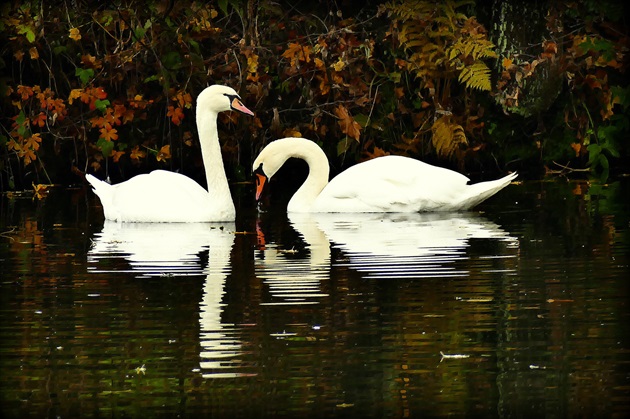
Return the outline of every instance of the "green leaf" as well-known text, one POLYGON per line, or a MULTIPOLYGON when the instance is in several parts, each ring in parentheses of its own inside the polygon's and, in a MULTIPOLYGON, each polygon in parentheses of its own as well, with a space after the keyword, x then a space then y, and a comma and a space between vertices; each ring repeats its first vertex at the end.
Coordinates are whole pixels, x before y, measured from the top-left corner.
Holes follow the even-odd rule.
POLYGON ((228 3, 227 0, 218 0, 218 5, 221 10, 226 16, 228 15, 227 8, 228 3))
POLYGON ((337 155, 339 156, 347 152, 354 141, 353 139, 352 139, 347 136, 345 136, 345 138, 339 141, 337 145, 337 155))
POLYGON ((23 110, 21 110, 15 121, 18 127, 17 131, 19 135, 23 137, 27 137, 28 129, 28 128, 25 123, 26 117, 26 116, 23 110))
POLYGON ((94 75, 94 70, 92 69, 88 69, 76 68, 75 72, 75 76, 78 76, 81 81, 82 85, 86 85, 89 81, 94 75))
POLYGON ((100 139, 97 142, 97 146, 105 157, 109 157, 114 147, 114 143, 113 141, 109 141, 102 138, 98 138, 100 139))
POLYGON ((102 112, 103 113, 105 113, 107 108, 110 104, 110 101, 106 99, 104 100, 96 100, 94 104, 96 108, 102 112))
POLYGON ((609 168, 609 162, 607 157, 603 154, 599 154, 598 163, 598 165, 602 167, 604 170, 608 170, 609 168))
POLYGON ((20 25, 16 28, 18 28, 18 34, 26 35, 25 36, 29 43, 33 43, 35 40, 35 34, 31 28, 27 26, 20 25))
POLYGON ((369 118, 367 115, 363 114, 358 114, 354 116, 355 121, 363 128, 365 128, 366 127, 368 122, 369 122, 369 118))
POLYGON ((388 75, 389 79, 395 83, 400 83, 401 77, 401 73, 399 72, 390 72, 392 73, 388 73, 388 75))
POLYGON ((161 58, 161 60, 165 67, 169 69, 175 69, 179 68, 180 65, 182 60, 180 55, 178 51, 170 51, 161 58))
POLYGON ((602 147, 597 144, 590 144, 587 148, 587 149, 589 153, 589 160, 588 165, 591 166, 595 163, 601 154, 601 148, 602 147))
POLYGON ((134 35, 137 40, 141 40, 144 36, 146 34, 146 30, 142 27, 141 26, 137 26, 134 30, 134 35))
POLYGON ((607 142, 603 143, 602 148, 604 150, 613 157, 617 157, 616 158, 620 157, 620 154, 615 145, 612 141, 605 141, 607 142))
POLYGON ((67 51, 67 47, 64 45, 60 45, 62 46, 57 46, 53 48, 53 51, 54 55, 59 55, 66 52, 67 51))

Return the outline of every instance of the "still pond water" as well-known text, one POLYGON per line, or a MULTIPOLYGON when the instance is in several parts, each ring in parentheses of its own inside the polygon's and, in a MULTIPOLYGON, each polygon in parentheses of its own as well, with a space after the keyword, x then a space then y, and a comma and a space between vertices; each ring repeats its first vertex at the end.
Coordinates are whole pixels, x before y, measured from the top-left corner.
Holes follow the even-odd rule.
POLYGON ((630 178, 603 184, 561 180, 514 183, 472 212, 456 214, 288 216, 275 205, 260 214, 253 206, 251 186, 234 191, 239 215, 236 223, 189 225, 130 225, 104 222, 99 201, 86 189, 54 190, 43 200, 32 200, 32 195, 2 196, 0 207, 1 375, 0 385, 2 417, 320 417, 627 417, 630 413, 630 178))

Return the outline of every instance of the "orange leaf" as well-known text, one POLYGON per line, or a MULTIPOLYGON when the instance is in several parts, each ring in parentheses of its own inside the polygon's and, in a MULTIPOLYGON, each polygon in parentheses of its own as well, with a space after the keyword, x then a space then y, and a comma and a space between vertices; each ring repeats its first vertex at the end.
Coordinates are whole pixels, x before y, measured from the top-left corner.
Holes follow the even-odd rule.
POLYGON ((146 153, 142 150, 141 150, 139 146, 136 145, 132 150, 130 154, 131 159, 134 160, 138 161, 146 156, 146 153))
POLYGON ((73 104, 74 99, 76 99, 80 98, 83 92, 83 89, 72 89, 68 98, 68 102, 69 104, 73 104))
POLYGON ((104 127, 100 129, 100 138, 110 141, 117 140, 118 138, 117 130, 113 128, 109 129, 108 129, 104 127))
POLYGON ((17 91, 20 96, 21 96, 22 100, 26 100, 30 98, 34 93, 33 88, 29 86, 22 85, 18 85, 17 91))
POLYGON ((37 134, 34 134, 26 140, 24 144, 26 148, 30 149, 31 150, 38 150, 40 146, 41 141, 42 141, 39 133, 35 133, 37 134))
POLYGON ((358 141, 359 140, 361 127, 358 122, 355 121, 344 106, 340 105, 335 108, 335 115, 339 118, 338 123, 343 133, 352 138, 358 141))
POLYGON ((283 57, 291 60, 291 65, 295 66, 299 60, 307 63, 311 61, 310 60, 311 47, 302 45, 298 43, 289 43, 288 49, 282 54, 283 57))
POLYGON ((161 148, 156 157, 157 161, 165 161, 171 158, 170 147, 170 145, 166 145, 161 148))
POLYGON ((168 108, 167 116, 171 118, 171 119, 174 124, 179 126, 184 118, 184 114, 181 107, 174 107, 169 105, 168 108))
POLYGON ((117 163, 121 157, 126 153, 123 151, 112 150, 111 155, 113 159, 113 162, 117 163))
POLYGON ((47 115, 42 112, 40 112, 32 121, 33 125, 36 125, 40 127, 40 128, 45 126, 47 117, 45 116, 47 115))
POLYGON ((69 38, 73 39, 74 41, 78 41, 81 39, 81 35, 79 29, 77 28, 71 28, 69 32, 69 38))
POLYGON ((25 149, 27 150, 23 150, 20 154, 20 157, 22 157, 24 161, 25 166, 29 164, 33 161, 36 160, 36 156, 33 150, 29 149, 25 149))

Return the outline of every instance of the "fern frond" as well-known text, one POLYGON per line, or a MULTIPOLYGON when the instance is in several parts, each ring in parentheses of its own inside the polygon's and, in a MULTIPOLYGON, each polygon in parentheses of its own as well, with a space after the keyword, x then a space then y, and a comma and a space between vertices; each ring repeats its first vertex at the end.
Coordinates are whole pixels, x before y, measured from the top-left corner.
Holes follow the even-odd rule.
POLYGON ((490 41, 481 35, 474 36, 459 38, 456 43, 451 46, 448 53, 449 59, 454 59, 457 55, 461 55, 465 58, 469 57, 475 60, 490 58, 496 58, 497 56, 496 52, 494 51, 495 45, 490 41))
POLYGON ((466 146, 468 143, 463 127, 461 125, 451 122, 451 115, 445 115, 435 121, 432 127, 432 144, 435 149, 438 156, 444 158, 451 158, 455 157, 457 152, 466 146))
POLYGON ((464 67, 459 74, 458 81, 463 84, 468 88, 477 89, 483 91, 490 91, 491 89, 490 70, 486 64, 480 61, 479 61, 471 65, 464 67))

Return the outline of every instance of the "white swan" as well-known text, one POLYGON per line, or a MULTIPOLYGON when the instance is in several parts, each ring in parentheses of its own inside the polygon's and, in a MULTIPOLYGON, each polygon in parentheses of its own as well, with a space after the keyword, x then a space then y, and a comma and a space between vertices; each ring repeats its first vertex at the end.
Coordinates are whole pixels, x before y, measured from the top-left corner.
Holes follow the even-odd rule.
POLYGON ((202 90, 197 99, 196 120, 207 182, 208 191, 193 180, 182 174, 161 170, 156 170, 148 174, 141 174, 119 184, 111 185, 87 173, 86 178, 100 199, 106 219, 123 222, 198 222, 231 221, 235 220, 235 210, 223 164, 217 129, 217 116, 220 111, 234 110, 253 116, 252 111, 245 107, 236 91, 226 86, 214 85, 202 90))
POLYGON ((430 165, 411 158, 400 156, 383 156, 352 166, 328 182, 329 168, 327 157, 317 144, 309 140, 301 138, 283 138, 269 143, 260 153, 254 162, 253 169, 257 177, 256 199, 258 200, 265 184, 289 158, 294 157, 304 159, 309 167, 308 177, 290 200, 287 207, 287 212, 406 212, 455 211, 469 209, 488 198, 509 184, 518 174, 513 173, 497 180, 468 185, 469 179, 463 175, 454 171, 430 165))

